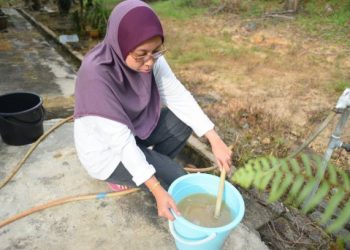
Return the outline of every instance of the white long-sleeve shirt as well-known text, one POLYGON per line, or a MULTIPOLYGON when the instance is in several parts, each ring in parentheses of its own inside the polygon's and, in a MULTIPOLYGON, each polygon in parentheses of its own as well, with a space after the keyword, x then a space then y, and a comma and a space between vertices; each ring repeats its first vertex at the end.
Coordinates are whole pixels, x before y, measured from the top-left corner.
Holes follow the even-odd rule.
MULTIPOLYGON (((143 153, 136 143, 135 137, 127 126, 121 123, 106 118, 95 116, 84 116, 75 120, 74 125, 74 138, 78 156, 82 164, 89 174, 91 176, 96 179, 105 180, 111 175, 121 161, 130 173, 135 184, 139 186, 151 177, 155 172, 154 167, 147 162, 143 153)), ((210 120, 204 113, 189 91, 183 86, 173 73, 166 61, 164 57, 160 57, 154 65, 153 72, 161 99, 163 105, 167 106, 179 119, 192 128, 195 134, 200 137, 210 130, 214 128, 214 124, 210 120)))

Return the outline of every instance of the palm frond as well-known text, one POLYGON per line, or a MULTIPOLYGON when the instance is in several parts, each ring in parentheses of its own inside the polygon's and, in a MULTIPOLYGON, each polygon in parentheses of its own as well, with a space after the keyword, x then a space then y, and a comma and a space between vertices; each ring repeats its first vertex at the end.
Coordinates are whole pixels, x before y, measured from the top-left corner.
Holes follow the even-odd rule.
MULTIPOLYGON (((238 169, 234 174, 232 178, 233 182, 245 188, 255 187, 260 190, 269 192, 268 202, 273 202, 282 198, 285 203, 297 207, 301 207, 302 212, 307 213, 316 208, 322 201, 327 200, 327 204, 319 222, 321 225, 325 225, 327 232, 333 233, 343 229, 350 219, 350 201, 348 199, 350 192, 350 177, 342 170, 337 168, 330 164, 327 167, 326 173, 323 175, 321 168, 323 163, 321 158, 316 156, 309 156, 304 154, 297 158, 279 159, 271 156, 258 158, 250 161, 243 167, 238 169), (315 185, 321 179, 320 184, 314 196, 308 201, 307 201, 315 185), (340 211, 336 219, 334 219, 336 211, 340 211)), ((350 237, 347 235, 345 239, 350 237)))

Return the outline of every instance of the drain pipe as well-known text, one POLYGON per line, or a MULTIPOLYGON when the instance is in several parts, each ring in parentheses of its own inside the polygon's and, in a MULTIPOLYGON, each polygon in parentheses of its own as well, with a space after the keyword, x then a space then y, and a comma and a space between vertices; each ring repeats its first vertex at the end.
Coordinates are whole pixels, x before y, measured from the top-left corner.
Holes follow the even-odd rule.
POLYGON ((344 149, 348 152, 350 152, 350 143, 346 143, 346 144, 343 143, 341 147, 344 149))
POLYGON ((323 177, 329 161, 335 148, 343 148, 350 152, 350 144, 344 144, 341 140, 341 135, 344 128, 349 118, 350 114, 350 87, 343 92, 343 93, 339 99, 336 106, 336 112, 341 115, 341 116, 333 133, 331 136, 326 152, 324 154, 322 161, 320 173, 316 177, 316 182, 312 190, 303 204, 304 208, 310 201, 314 196, 318 188, 323 177))

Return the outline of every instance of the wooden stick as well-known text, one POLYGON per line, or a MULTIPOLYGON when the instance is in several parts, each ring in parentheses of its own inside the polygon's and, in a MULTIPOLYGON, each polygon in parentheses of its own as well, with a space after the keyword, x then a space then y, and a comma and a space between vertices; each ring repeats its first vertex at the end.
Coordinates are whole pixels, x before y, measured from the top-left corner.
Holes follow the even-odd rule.
POLYGON ((201 167, 199 168, 192 164, 187 164, 185 168, 183 169, 186 171, 191 173, 192 172, 207 172, 217 169, 217 166, 207 167, 203 168, 201 167))
POLYGON ((222 199, 224 188, 226 173, 225 169, 223 168, 222 168, 220 176, 220 180, 218 192, 217 197, 215 212, 214 216, 216 219, 219 218, 220 214, 221 207, 222 203, 222 199))

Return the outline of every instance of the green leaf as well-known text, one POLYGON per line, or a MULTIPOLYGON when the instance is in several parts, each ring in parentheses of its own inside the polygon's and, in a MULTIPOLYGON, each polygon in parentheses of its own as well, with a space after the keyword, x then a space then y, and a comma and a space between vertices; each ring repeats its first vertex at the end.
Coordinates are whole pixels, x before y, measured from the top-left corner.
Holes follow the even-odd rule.
POLYGON ((280 170, 281 165, 279 161, 274 157, 273 156, 269 156, 269 159, 272 165, 272 170, 277 171, 279 168, 280 170))
MULTIPOLYGON (((273 202, 279 199, 286 191, 292 182, 294 178, 294 176, 290 171, 288 167, 287 161, 285 159, 281 159, 279 162, 275 159, 273 165, 274 163, 275 168, 280 167, 279 171, 281 170, 284 172, 281 172, 282 176, 282 178, 284 173, 285 177, 283 180, 281 185, 279 184, 275 187, 278 187, 274 190, 273 188, 274 184, 272 186, 271 194, 269 200, 271 202, 273 202)), ((277 175, 275 179, 279 177, 277 175)))
POLYGON ((341 176, 343 180, 343 186, 345 190, 349 192, 350 190, 350 181, 348 176, 346 172, 340 169, 339 171, 338 169, 338 171, 341 176))
POLYGON ((300 175, 296 177, 296 179, 293 184, 288 195, 288 197, 286 201, 284 201, 288 204, 291 204, 294 200, 299 192, 304 183, 304 177, 301 175, 300 175))
POLYGON ((329 191, 329 187, 328 183, 324 182, 323 182, 319 188, 317 192, 313 198, 308 202, 306 206, 303 207, 302 212, 306 213, 308 212, 320 203, 325 196, 326 196, 329 191))
POLYGON ((258 187, 260 187, 261 180, 263 176, 264 172, 262 171, 262 167, 259 160, 257 160, 253 163, 253 167, 255 171, 255 176, 254 180, 253 185, 258 188, 260 189, 262 189, 258 187))
POLYGON ((258 187, 262 190, 265 190, 266 189, 268 184, 269 184, 271 179, 274 176, 274 172, 270 170, 267 173, 266 171, 260 183, 260 187, 258 187))
MULTIPOLYGON (((309 197, 319 179, 323 173, 321 168, 323 163, 321 158, 313 157, 312 160, 306 155, 301 156, 303 166, 296 158, 278 159, 270 156, 266 157, 262 157, 254 160, 250 160, 246 165, 235 172, 232 180, 244 187, 248 188, 252 185, 265 191, 270 183, 271 185, 270 193, 268 201, 273 202, 279 199, 288 192, 288 196, 285 203, 295 203, 294 205, 298 207, 309 197), (311 163, 317 167, 317 172, 312 169, 311 163), (315 173, 316 177, 312 175, 315 173)), ((338 169, 332 164, 327 167, 327 180, 322 175, 320 187, 316 190, 315 194, 302 209, 303 213, 307 213, 316 207, 327 195, 332 187, 337 191, 331 198, 321 218, 320 223, 326 224, 335 213, 339 204, 343 201, 344 197, 348 197, 350 189, 350 177, 343 171, 338 169)), ((327 229, 330 233, 341 229, 347 222, 350 218, 350 201, 348 201, 338 218, 333 221, 327 229)))
POLYGON ((329 201, 325 210, 321 218, 320 223, 320 224, 324 224, 331 218, 340 202, 341 202, 345 195, 345 194, 344 190, 340 189, 337 190, 337 191, 332 197, 329 201))
POLYGON ((327 227, 327 231, 330 233, 340 230, 346 224, 350 218, 350 201, 348 201, 345 205, 341 212, 337 218, 331 225, 327 227))
POLYGON ((267 171, 271 169, 271 167, 269 161, 265 158, 260 158, 261 164, 262 162, 263 170, 266 171, 267 171))
POLYGON ((336 185, 338 182, 337 178, 337 174, 335 168, 332 164, 329 164, 328 169, 329 178, 329 182, 333 185, 336 185))
POLYGON ((304 154, 301 155, 302 160, 305 170, 307 176, 313 176, 312 171, 311 164, 310 166, 310 161, 308 156, 304 154))
POLYGON ((232 178, 231 176, 231 181, 235 183, 240 184, 240 183, 239 181, 242 175, 242 172, 243 168, 239 168, 238 170, 234 171, 232 178))
POLYGON ((290 172, 286 159, 282 159, 279 161, 279 165, 281 166, 282 171, 287 173, 290 172))
POLYGON ((262 168, 264 172, 258 188, 262 190, 265 190, 270 182, 271 179, 274 175, 274 170, 271 166, 269 162, 266 158, 261 158, 259 159, 262 164, 262 168))
POLYGON ((313 188, 316 183, 316 180, 314 179, 310 180, 309 181, 306 185, 305 184, 301 192, 297 198, 296 201, 296 205, 297 207, 300 206, 300 205, 312 191, 313 188))
POLYGON ((328 166, 324 169, 323 168, 324 164, 325 164, 321 158, 317 156, 315 156, 313 157, 316 163, 317 168, 316 177, 317 178, 320 180, 324 179, 324 175, 325 171, 326 170, 328 166))
POLYGON ((271 202, 275 201, 277 196, 277 192, 280 187, 280 184, 283 176, 282 172, 278 171, 275 174, 272 184, 272 185, 269 198, 268 201, 271 202))
POLYGON ((247 164, 242 168, 241 168, 235 172, 233 178, 232 178, 234 182, 239 184, 240 185, 245 188, 249 188, 251 185, 255 174, 252 166, 250 165, 252 164, 247 164))
POLYGON ((273 196, 272 195, 269 199, 270 202, 273 202, 277 200, 285 193, 287 189, 290 185, 292 183, 293 179, 294 176, 290 173, 287 173, 282 183, 279 188, 279 189, 276 190, 273 196))
POLYGON ((300 167, 297 161, 295 160, 297 159, 291 158, 293 159, 289 159, 290 164, 292 168, 292 171, 297 174, 301 173, 300 172, 300 167))
MULTIPOLYGON (((348 233, 340 237, 340 239, 345 241, 346 242, 350 242, 350 233, 348 233)), ((337 248, 340 249, 346 249, 344 247, 342 248, 337 248)), ((342 244, 343 246, 344 244, 345 243, 342 244)), ((342 243, 338 243, 340 244, 342 243)))

